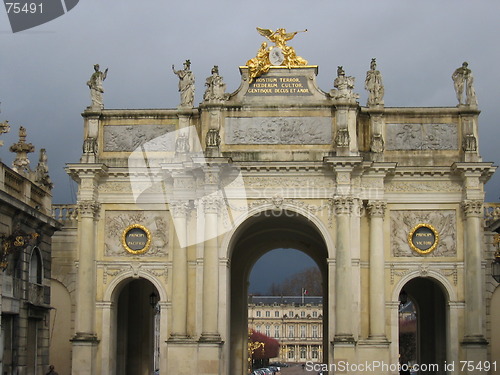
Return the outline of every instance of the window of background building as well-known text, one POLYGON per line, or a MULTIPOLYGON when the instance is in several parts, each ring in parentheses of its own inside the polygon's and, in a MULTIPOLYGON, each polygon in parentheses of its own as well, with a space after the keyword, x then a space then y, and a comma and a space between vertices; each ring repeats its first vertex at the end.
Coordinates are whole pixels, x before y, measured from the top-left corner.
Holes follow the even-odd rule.
POLYGON ((265 314, 266 317, 270 317, 270 311, 266 311, 265 314))
POLYGON ((274 336, 275 338, 279 338, 280 337, 279 333, 280 329, 280 326, 279 325, 275 325, 274 328, 274 336))
POLYGON ((261 333, 261 326, 259 325, 256 326, 256 331, 259 333, 261 333))
POLYGON ((293 338, 294 336, 294 327, 293 325, 289 325, 288 328, 288 336, 289 338, 293 338))
POLYGON ((300 359, 306 359, 306 347, 304 346, 300 346, 300 359))
POLYGON ((289 311, 289 317, 292 318, 293 316, 293 311, 289 311))
POLYGON ((312 346, 312 359, 318 359, 318 346, 312 346))
POLYGON ((317 338, 318 336, 318 327, 317 325, 313 325, 312 328, 312 336, 313 338, 317 338))
POLYGON ((288 359, 294 359, 295 355, 294 348, 293 346, 289 346, 288 349, 288 359))
POLYGON ((301 325, 300 328, 300 336, 301 338, 305 338, 306 336, 306 327, 305 325, 301 325))
POLYGON ((304 318, 305 316, 305 311, 301 311, 301 317, 304 318))
POLYGON ((275 317, 279 317, 279 311, 275 311, 275 317))
POLYGON ((256 311, 256 317, 261 317, 261 311, 256 311))
POLYGON ((317 311, 313 311, 312 316, 314 317, 312 318, 317 318, 318 316, 318 315, 317 311))
POLYGON ((270 325, 266 325, 265 328, 265 334, 266 336, 270 336, 270 329, 271 331, 270 325))

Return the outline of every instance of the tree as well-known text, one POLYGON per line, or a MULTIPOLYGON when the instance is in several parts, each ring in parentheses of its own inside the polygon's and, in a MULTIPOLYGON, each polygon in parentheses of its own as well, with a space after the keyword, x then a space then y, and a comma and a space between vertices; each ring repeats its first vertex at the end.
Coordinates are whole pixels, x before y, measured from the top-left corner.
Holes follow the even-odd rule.
POLYGON ((253 330, 250 330, 249 343, 249 352, 249 357, 251 349, 251 358, 252 368, 258 368, 266 366, 269 364, 269 359, 274 358, 279 356, 280 345, 278 341, 268 336, 253 330))
POLYGON ((293 296, 295 295, 300 296, 303 289, 307 290, 309 296, 323 296, 322 277, 321 273, 317 267, 311 267, 304 270, 289 277, 282 282, 277 284, 275 283, 271 284, 269 291, 269 295, 288 295, 293 296))

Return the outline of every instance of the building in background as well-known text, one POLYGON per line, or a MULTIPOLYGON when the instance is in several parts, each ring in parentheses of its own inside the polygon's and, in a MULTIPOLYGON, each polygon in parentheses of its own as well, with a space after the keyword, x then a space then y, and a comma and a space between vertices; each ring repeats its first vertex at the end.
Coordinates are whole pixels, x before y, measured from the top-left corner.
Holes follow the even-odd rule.
MULTIPOLYGON (((12 168, 0 162, 0 284, 1 296, 0 300, 1 320, 0 355, 0 373, 4 375, 19 374, 33 375, 46 373, 49 363, 49 348, 51 337, 50 302, 51 254, 51 236, 61 225, 52 218, 52 207, 51 184, 47 168, 45 150, 41 149, 39 162, 35 170, 30 169, 27 154, 34 151, 34 146, 26 141, 26 130, 21 127, 19 134, 19 142, 9 147, 16 155, 12 168)), ((6 130, 6 122, 2 128, 6 130)))
POLYGON ((248 313, 248 322, 249 328, 278 340, 280 344, 280 357, 271 360, 283 362, 303 363, 307 361, 322 362, 323 314, 323 298, 312 296, 249 296, 248 313))

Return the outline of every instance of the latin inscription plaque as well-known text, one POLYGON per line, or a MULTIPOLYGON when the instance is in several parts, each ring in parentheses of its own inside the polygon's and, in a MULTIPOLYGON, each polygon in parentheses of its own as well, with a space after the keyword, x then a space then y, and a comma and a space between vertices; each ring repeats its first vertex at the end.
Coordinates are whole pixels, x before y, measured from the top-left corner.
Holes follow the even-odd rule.
POLYGON ((255 81, 250 84, 246 95, 255 96, 307 96, 312 95, 308 87, 308 79, 304 76, 271 76, 269 77, 260 77, 255 79, 255 81))
POLYGON ((149 248, 151 243, 151 235, 149 230, 145 227, 139 224, 134 224, 124 229, 122 236, 122 244, 126 251, 132 254, 142 254, 146 252, 149 248))
POLYGON ((437 231, 432 225, 423 223, 419 224, 412 229, 408 235, 408 241, 411 248, 415 251, 421 254, 427 254, 433 251, 437 246, 439 238, 439 235, 437 231))

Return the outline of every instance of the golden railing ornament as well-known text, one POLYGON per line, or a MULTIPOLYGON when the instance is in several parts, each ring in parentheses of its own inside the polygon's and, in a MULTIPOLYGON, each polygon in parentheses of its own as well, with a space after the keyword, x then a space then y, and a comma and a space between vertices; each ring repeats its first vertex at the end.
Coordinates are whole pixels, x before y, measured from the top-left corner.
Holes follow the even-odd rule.
POLYGON ((258 77, 268 72, 271 66, 284 66, 288 68, 306 66, 308 61, 297 55, 293 47, 287 45, 286 42, 294 38, 297 33, 302 32, 307 32, 307 28, 306 30, 287 33, 284 28, 280 28, 275 31, 257 27, 258 33, 276 45, 268 47, 267 41, 262 43, 255 57, 247 61, 246 65, 249 69, 249 83, 253 82, 258 77))
POLYGON ((0 270, 4 271, 8 265, 8 261, 7 259, 10 254, 22 250, 28 246, 34 244, 40 235, 36 232, 27 234, 18 230, 9 236, 0 236, 0 270))

